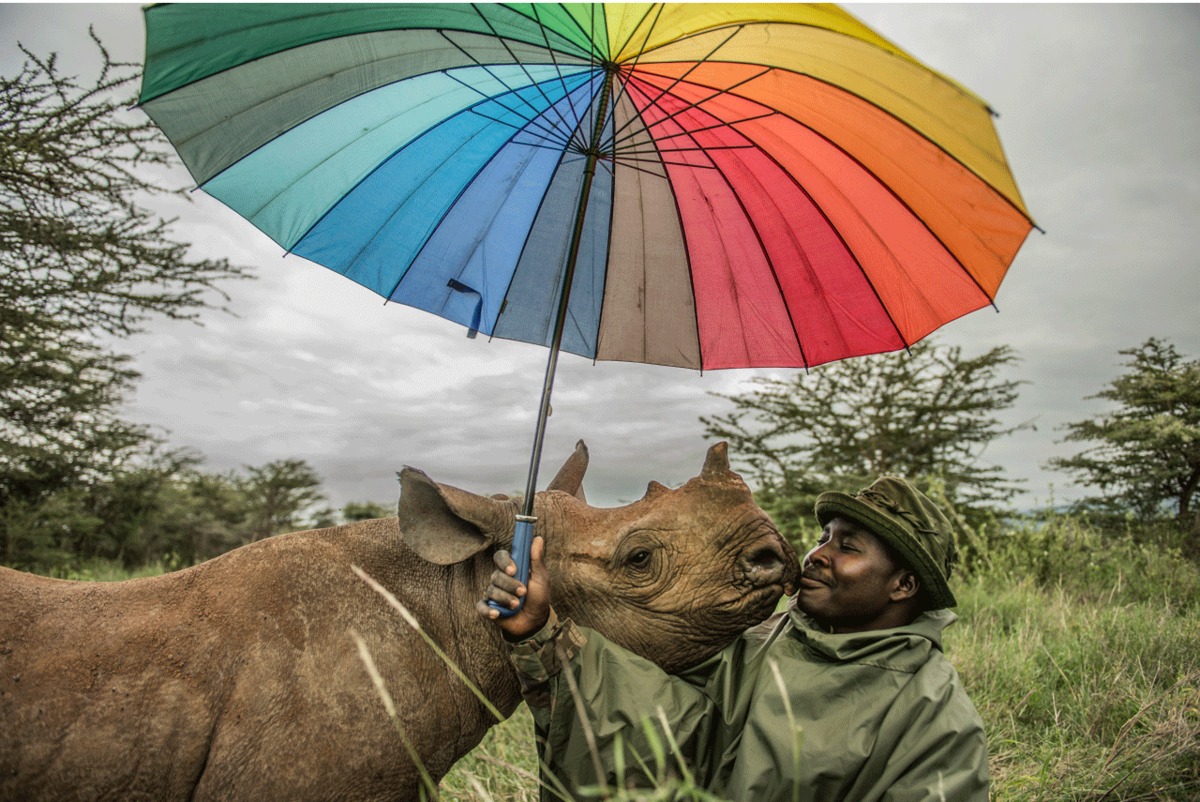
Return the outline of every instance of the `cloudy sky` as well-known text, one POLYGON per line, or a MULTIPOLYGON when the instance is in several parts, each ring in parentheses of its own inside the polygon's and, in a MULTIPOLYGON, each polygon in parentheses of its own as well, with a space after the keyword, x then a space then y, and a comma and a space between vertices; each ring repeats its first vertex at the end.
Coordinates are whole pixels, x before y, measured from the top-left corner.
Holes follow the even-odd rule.
MULTIPOLYGON (((1023 359, 1009 377, 1028 382, 1007 422, 1034 421, 1037 429, 994 443, 982 458, 1027 481, 1029 505, 1079 497, 1068 476, 1040 468, 1048 457, 1075 453, 1057 428, 1103 409, 1091 396, 1120 372, 1118 352, 1155 336, 1173 341, 1184 354, 1200 357, 1200 89, 1200 5, 850 4, 850 11, 921 60, 973 89, 999 113, 997 128, 1027 205, 1045 233, 1032 232, 996 297, 999 313, 986 308, 943 327, 938 338, 974 354, 1007 342, 1023 359)), ((546 356, 544 349, 520 343, 466 339, 462 327, 382 299, 325 269, 290 256, 244 221, 200 192, 189 203, 162 204, 163 215, 179 217, 175 236, 194 245, 195 257, 222 257, 257 268, 258 280, 228 286, 234 316, 211 313, 201 326, 166 322, 123 344, 144 376, 127 412, 130 418, 160 428, 172 444, 202 451, 213 471, 284 458, 304 458, 324 477, 332 505, 367 499, 390 503, 396 498, 395 471, 406 464, 424 469, 436 479, 482 493, 523 489, 546 356)), ((738 392, 757 371, 690 372, 662 367, 592 362, 567 354, 560 360, 541 476, 544 485, 579 437, 588 441, 592 459, 586 487, 592 504, 613 505, 640 497, 648 480, 678 484, 697 473, 707 446, 697 417, 729 409, 714 393, 738 392)), ((97 63, 86 33, 90 24, 117 58, 141 60, 143 29, 139 4, 0 4, 0 72, 13 76, 21 64, 18 41, 39 54, 58 51, 63 69, 89 75, 97 63)))

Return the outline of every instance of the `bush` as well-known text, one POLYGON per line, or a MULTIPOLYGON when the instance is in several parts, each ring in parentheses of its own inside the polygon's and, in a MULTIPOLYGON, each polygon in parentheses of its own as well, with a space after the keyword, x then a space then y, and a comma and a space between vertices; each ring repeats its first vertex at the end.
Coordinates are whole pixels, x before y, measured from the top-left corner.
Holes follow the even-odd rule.
POLYGON ((1200 566, 1185 557, 1181 531, 1169 523, 1147 526, 1102 527, 1082 516, 1052 513, 1014 518, 1006 522, 995 519, 975 530, 966 530, 963 572, 1005 579, 1007 584, 1030 581, 1040 588, 1057 588, 1084 601, 1106 599, 1110 604, 1165 603, 1191 614, 1200 609, 1200 566))

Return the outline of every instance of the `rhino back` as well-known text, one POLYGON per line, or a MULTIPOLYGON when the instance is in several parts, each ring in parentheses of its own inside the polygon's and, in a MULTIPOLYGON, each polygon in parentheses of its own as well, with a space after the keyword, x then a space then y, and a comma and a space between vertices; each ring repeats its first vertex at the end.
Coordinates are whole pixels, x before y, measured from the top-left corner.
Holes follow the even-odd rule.
MULTIPOLYGON (((400 544, 394 518, 272 538, 178 573, 112 584, 64 582, 2 569, 0 586, 0 798, 42 799, 92 798, 115 793, 123 799, 376 799, 405 798, 403 788, 415 788, 416 774, 362 664, 349 630, 356 629, 372 653, 408 732, 419 732, 430 772, 439 778, 456 757, 475 745, 492 720, 467 698, 450 672, 388 605, 349 570, 355 563, 392 590, 443 644, 449 636, 465 641, 457 651, 484 665, 502 652, 498 636, 469 613, 471 603, 447 595, 473 596, 474 568, 429 566, 400 544)), ((506 715, 519 698, 514 677, 501 673, 497 696, 506 715)))

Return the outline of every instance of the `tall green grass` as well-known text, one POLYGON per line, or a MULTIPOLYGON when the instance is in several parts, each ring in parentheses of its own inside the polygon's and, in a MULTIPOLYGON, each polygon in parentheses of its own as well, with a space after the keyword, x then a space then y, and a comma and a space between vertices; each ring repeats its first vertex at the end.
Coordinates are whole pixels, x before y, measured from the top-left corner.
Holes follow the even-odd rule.
POLYGON ((1106 532, 1072 516, 1055 516, 991 534, 972 575, 958 585, 961 621, 949 638, 949 653, 984 720, 989 736, 994 800, 1200 800, 1200 569, 1181 555, 1178 531, 1142 527, 1106 532))

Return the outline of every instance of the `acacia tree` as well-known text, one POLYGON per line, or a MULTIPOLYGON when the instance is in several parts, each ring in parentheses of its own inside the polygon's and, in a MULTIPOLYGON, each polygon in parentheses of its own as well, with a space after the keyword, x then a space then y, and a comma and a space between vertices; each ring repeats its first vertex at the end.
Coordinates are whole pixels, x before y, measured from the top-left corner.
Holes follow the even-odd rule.
POLYGON ((1103 494, 1086 502, 1132 510, 1144 518, 1154 518, 1170 512, 1200 532, 1200 519, 1193 520, 1195 499, 1200 488, 1200 360, 1184 358, 1171 343, 1152 337, 1139 347, 1118 352, 1131 358, 1121 365, 1129 369, 1093 397, 1116 403, 1116 409, 1064 427, 1068 433, 1062 442, 1092 442, 1098 444, 1072 457, 1051 459, 1047 466, 1075 474, 1082 483, 1099 488, 1103 494))
POLYGON ((254 541, 296 529, 304 513, 311 512, 314 505, 326 498, 321 490, 322 480, 305 460, 277 460, 260 467, 245 466, 246 476, 238 482, 246 499, 250 512, 249 541, 254 541))
POLYGON ((146 429, 121 420, 119 407, 138 374, 103 343, 139 332, 151 316, 193 320, 200 311, 225 302, 216 282, 248 274, 224 260, 188 259, 188 245, 172 238, 170 221, 139 204, 149 197, 176 192, 157 183, 153 172, 172 163, 173 151, 150 122, 126 112, 139 65, 113 61, 93 33, 104 64, 94 82, 61 75, 54 54, 44 59, 23 48, 26 61, 15 77, 0 76, 0 533, 3 557, 12 558, 13 544, 8 534, 28 526, 52 496, 103 480, 157 442, 146 429))
POLYGON ((733 413, 701 419, 707 437, 726 440, 757 490, 761 505, 793 536, 804 529, 816 495, 827 488, 853 492, 880 475, 899 475, 941 494, 971 515, 1013 498, 1020 488, 1004 478, 1002 468, 982 462, 982 454, 991 442, 1030 425, 1004 426, 995 415, 1013 405, 1021 382, 1000 378, 1002 370, 1018 362, 1013 350, 1002 345, 974 358, 963 358, 961 348, 939 345, 926 340, 903 352, 838 361, 786 379, 758 378, 751 393, 727 397, 735 406, 733 413))

